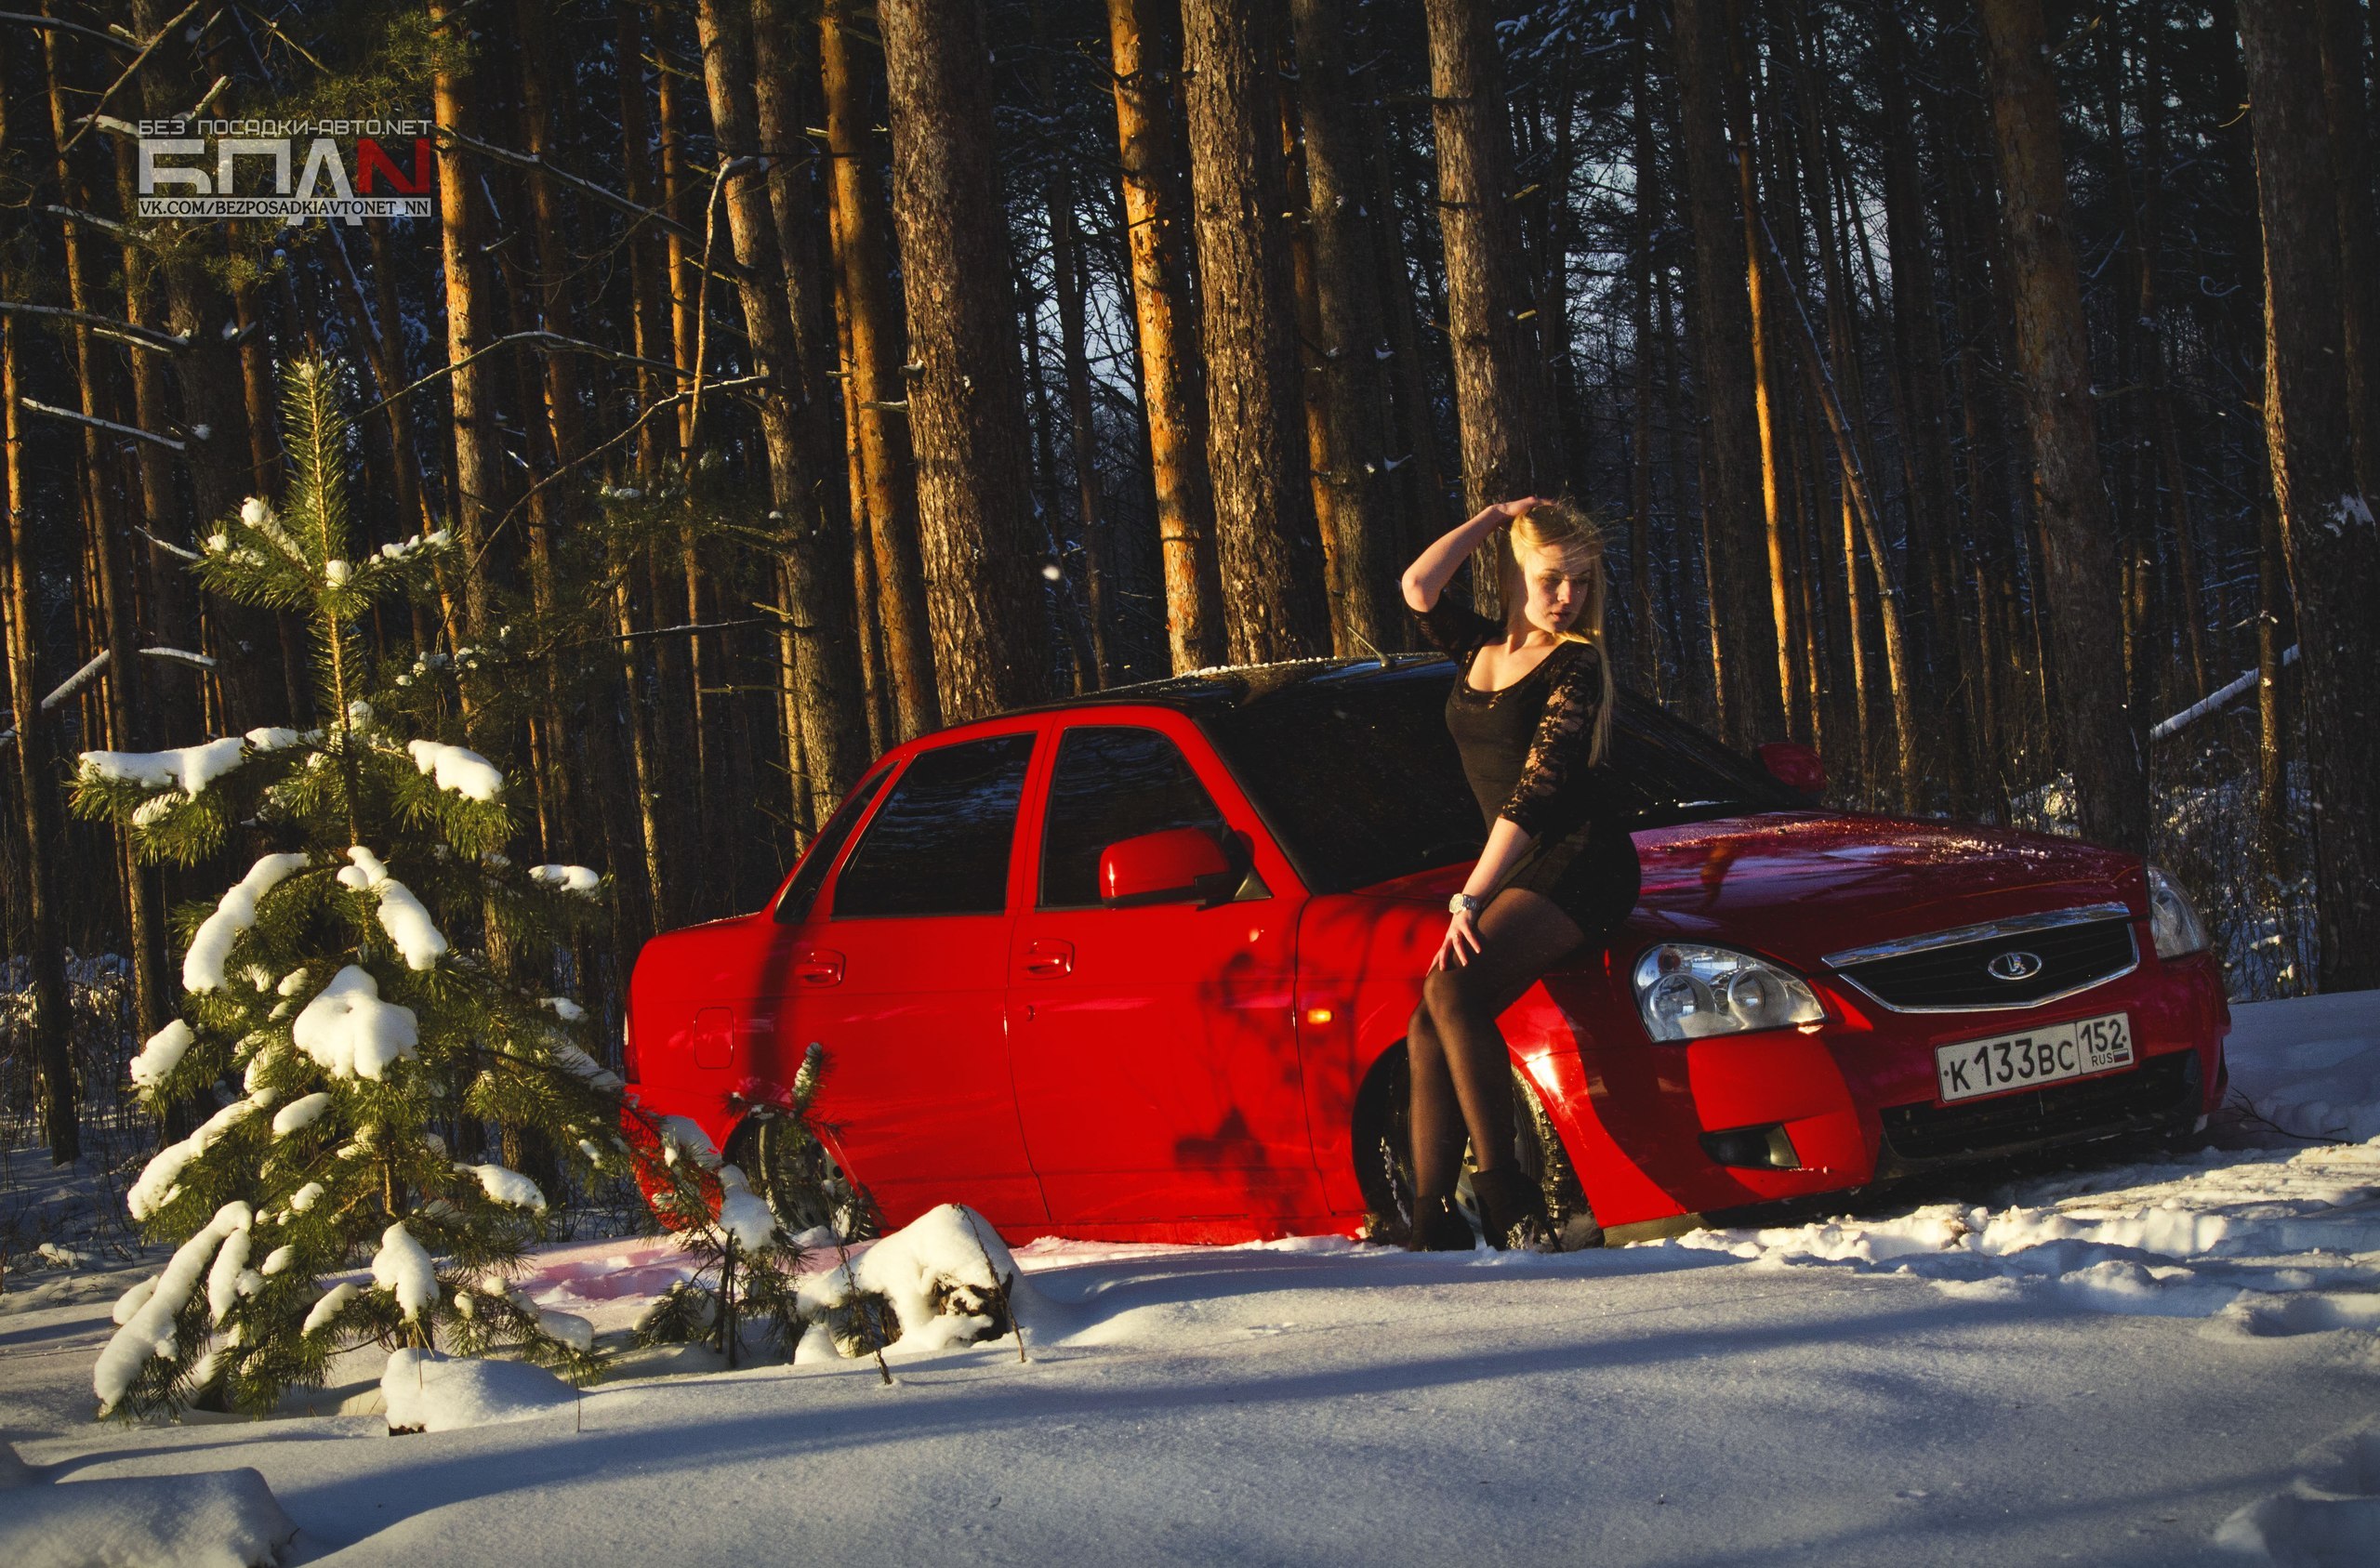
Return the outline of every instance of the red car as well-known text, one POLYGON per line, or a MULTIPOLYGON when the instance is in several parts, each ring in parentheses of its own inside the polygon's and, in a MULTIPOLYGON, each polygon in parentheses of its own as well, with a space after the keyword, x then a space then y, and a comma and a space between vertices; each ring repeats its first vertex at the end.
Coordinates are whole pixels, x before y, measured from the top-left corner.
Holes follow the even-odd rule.
MULTIPOLYGON (((831 1154, 895 1226, 945 1200, 973 1206, 1006 1236, 1215 1242, 1356 1230, 1404 1207, 1404 1030, 1456 890, 1483 837, 1442 714, 1453 666, 1435 656, 1269 666, 1152 682, 958 726, 895 748, 853 791, 765 910, 660 936, 644 947, 631 983, 628 1078, 645 1108, 688 1117, 747 1165, 811 1043, 826 1059, 813 1110, 831 1154)), ((2128 1132, 2196 1130, 2225 1090, 2226 995, 2197 916, 2163 875, 2133 857, 2030 832, 1831 811, 1690 727, 1622 693, 1606 771, 1610 809, 1626 813, 1645 869, 1640 904, 1608 946, 1542 980, 1503 1017, 1523 1094, 1519 1156, 1545 1183, 1569 1244, 1660 1234, 1745 1206, 1857 1190, 1914 1172, 2128 1132)), ((1816 758, 1780 746, 1772 760, 1807 783, 1816 758)))

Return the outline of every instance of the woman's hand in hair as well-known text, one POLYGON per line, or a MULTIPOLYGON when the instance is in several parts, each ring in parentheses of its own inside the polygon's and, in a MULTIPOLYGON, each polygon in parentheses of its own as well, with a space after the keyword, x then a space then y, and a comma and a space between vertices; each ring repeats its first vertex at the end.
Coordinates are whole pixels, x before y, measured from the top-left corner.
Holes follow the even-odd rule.
POLYGON ((1474 914, 1467 910, 1454 914, 1431 966, 1432 970, 1463 966, 1483 949, 1474 914))
POLYGON ((1501 513, 1503 520, 1508 521, 1519 518, 1539 506, 1546 504, 1549 498, 1536 495, 1530 495, 1494 504, 1488 509, 1501 513))

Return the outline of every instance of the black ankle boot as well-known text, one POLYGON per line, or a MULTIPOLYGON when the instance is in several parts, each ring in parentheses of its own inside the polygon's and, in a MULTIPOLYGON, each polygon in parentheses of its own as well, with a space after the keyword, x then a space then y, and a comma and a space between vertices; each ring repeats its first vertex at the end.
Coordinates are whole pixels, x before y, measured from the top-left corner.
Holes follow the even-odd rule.
POLYGON ((1554 1231, 1540 1185, 1507 1166, 1490 1170, 1478 1170, 1472 1173, 1473 1191, 1488 1242, 1498 1250, 1552 1250, 1554 1231))
POLYGON ((1447 1195, 1415 1198, 1413 1202, 1413 1224, 1407 1245, 1408 1251, 1472 1251, 1477 1241, 1469 1220, 1447 1195))

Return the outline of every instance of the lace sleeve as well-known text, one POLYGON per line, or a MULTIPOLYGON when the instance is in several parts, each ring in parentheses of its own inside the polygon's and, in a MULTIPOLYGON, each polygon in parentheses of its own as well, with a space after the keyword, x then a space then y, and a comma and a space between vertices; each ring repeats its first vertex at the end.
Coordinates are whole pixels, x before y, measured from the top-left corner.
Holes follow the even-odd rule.
POLYGON ((1444 652, 1461 654, 1501 638, 1504 627, 1468 606, 1456 602, 1448 592, 1442 590, 1431 610, 1416 613, 1416 618, 1427 641, 1444 652))
POLYGON ((1597 651, 1583 645, 1556 674, 1514 792, 1500 814, 1534 837, 1540 834, 1548 808, 1561 796, 1576 772, 1584 771, 1603 702, 1602 670, 1597 651))

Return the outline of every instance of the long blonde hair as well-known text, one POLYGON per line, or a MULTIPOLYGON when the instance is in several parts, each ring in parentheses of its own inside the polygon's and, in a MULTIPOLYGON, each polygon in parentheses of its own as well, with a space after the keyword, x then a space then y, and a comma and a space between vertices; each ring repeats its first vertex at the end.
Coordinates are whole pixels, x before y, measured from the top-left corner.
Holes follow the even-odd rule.
POLYGON ((1508 627, 1526 600, 1527 585, 1516 553, 1522 547, 1538 554, 1586 559, 1586 599, 1571 626, 1556 635, 1559 640, 1588 644, 1595 650, 1603 690, 1597 720, 1590 744, 1589 766, 1602 762, 1607 749, 1615 692, 1605 626, 1607 582, 1603 525, 1584 507, 1562 498, 1540 504, 1494 533, 1498 579, 1508 627))

